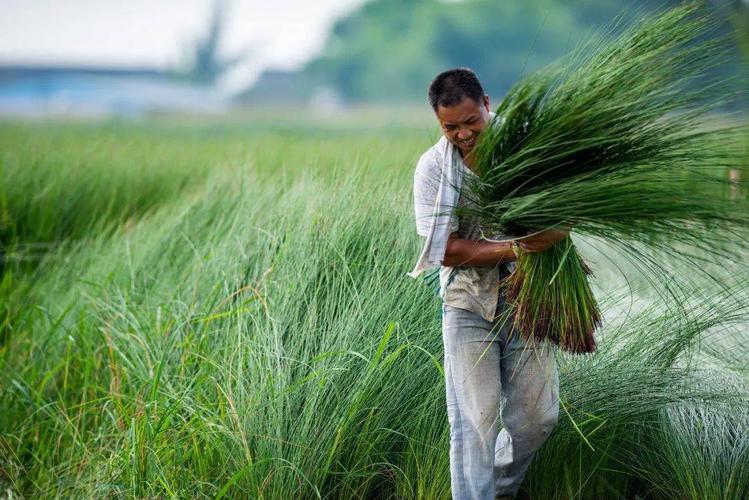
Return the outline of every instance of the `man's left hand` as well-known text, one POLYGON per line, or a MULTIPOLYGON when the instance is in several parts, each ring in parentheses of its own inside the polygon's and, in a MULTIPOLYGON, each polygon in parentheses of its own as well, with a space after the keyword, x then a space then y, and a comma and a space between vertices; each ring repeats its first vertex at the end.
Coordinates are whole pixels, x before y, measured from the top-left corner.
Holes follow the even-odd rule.
POLYGON ((517 240, 518 246, 524 251, 529 253, 542 252, 552 247, 557 242, 563 239, 569 235, 569 231, 567 230, 547 229, 538 234, 517 240))

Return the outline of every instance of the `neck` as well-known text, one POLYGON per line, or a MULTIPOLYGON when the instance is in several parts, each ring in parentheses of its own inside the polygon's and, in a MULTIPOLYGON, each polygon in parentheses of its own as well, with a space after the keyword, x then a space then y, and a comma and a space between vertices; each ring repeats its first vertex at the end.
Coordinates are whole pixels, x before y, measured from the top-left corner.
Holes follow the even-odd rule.
POLYGON ((463 160, 463 161, 468 168, 473 171, 474 169, 473 170, 474 165, 473 164, 474 156, 472 153, 473 151, 469 152, 468 154, 464 155, 462 151, 458 148, 459 153, 463 160))

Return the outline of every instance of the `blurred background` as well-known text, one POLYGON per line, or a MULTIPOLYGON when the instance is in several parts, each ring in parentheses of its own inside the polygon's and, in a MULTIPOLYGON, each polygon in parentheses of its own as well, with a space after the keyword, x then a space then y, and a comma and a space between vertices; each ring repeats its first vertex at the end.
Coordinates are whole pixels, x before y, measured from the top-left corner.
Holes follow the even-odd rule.
MULTIPOLYGON (((19 117, 139 117, 156 114, 231 114, 247 110, 288 108, 331 115, 343 110, 397 105, 427 115, 426 88, 438 71, 464 65, 475 70, 496 102, 516 79, 572 50, 581 39, 604 29, 602 36, 626 25, 637 14, 676 5, 679 1, 555 0, 314 0, 187 0, 133 1, 104 0, 3 0, 0 21, 0 115, 19 117)), ((736 33, 736 55, 741 54, 742 34, 749 23, 749 0, 714 0, 705 2, 725 19, 725 30, 736 33)))

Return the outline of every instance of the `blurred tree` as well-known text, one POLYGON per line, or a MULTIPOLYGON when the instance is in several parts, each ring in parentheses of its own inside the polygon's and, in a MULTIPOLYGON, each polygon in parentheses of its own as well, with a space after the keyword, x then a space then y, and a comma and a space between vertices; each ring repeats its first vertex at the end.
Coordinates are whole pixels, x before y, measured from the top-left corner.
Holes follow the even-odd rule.
POLYGON ((427 85, 438 72, 452 67, 467 66, 476 71, 491 96, 500 98, 517 79, 573 50, 580 41, 594 35, 607 36, 625 26, 634 18, 655 9, 663 9, 679 4, 681 0, 639 0, 635 2, 620 0, 373 0, 335 23, 320 57, 313 60, 294 77, 295 98, 310 98, 316 89, 324 88, 334 91, 345 101, 425 101, 427 85))
POLYGON ((525 72, 531 71, 557 58, 573 47, 578 38, 602 19, 609 21, 622 9, 621 4, 613 0, 581 0, 570 2, 555 0, 529 0, 522 2, 498 2, 494 0, 473 0, 458 2, 430 0, 375 0, 336 23, 321 57, 310 63, 301 75, 310 83, 305 86, 325 85, 335 88, 348 101, 371 100, 405 100, 424 99, 425 89, 432 77, 442 69, 458 66, 468 66, 476 71, 494 95, 501 94, 525 72))
POLYGON ((220 51, 220 46, 225 30, 226 15, 228 8, 228 0, 215 0, 206 32, 187 44, 187 68, 176 72, 179 77, 197 83, 211 85, 215 84, 222 75, 250 56, 249 52, 244 50, 233 56, 221 56, 220 51))

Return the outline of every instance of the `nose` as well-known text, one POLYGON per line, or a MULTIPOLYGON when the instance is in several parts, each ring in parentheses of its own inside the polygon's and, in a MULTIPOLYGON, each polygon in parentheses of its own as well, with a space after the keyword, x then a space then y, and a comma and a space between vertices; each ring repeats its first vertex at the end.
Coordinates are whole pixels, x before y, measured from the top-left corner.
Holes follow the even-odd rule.
POLYGON ((470 131, 465 129, 460 129, 462 130, 459 130, 457 135, 458 139, 463 140, 467 139, 471 136, 471 132, 470 131))

